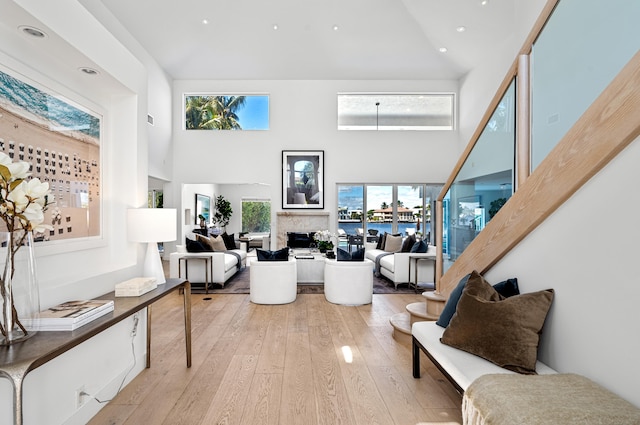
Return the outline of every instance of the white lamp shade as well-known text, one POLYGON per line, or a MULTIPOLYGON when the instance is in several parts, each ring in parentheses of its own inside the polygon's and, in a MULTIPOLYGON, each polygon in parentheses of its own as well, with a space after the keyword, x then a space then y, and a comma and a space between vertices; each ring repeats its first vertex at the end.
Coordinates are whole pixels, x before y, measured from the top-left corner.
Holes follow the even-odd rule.
POLYGON ((141 208, 139 209, 129 209, 127 218, 128 232, 128 240, 134 242, 164 242, 176 240, 177 234, 176 209, 160 208, 141 208))

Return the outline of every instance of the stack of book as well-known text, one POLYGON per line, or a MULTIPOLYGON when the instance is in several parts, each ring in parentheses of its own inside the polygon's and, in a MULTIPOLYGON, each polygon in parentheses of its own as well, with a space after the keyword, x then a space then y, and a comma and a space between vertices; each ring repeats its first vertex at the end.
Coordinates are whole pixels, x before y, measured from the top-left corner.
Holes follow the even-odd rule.
POLYGON ((39 319, 32 320, 27 320, 25 326, 32 328, 37 326, 39 330, 46 331, 69 331, 74 330, 114 310, 114 302, 111 300, 74 300, 59 304, 41 312, 39 319))

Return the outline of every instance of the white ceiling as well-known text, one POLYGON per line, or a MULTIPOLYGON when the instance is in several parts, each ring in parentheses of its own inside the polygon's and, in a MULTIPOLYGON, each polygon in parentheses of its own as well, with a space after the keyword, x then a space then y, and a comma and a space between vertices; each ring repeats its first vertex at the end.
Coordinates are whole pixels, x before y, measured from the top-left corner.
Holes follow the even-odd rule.
POLYGON ((208 0, 100 0, 173 79, 320 79, 355 80, 459 79, 481 59, 489 49, 494 49, 511 36, 514 9, 514 0, 488 0, 486 6, 479 0, 238 0, 230 1, 208 0), (456 31, 459 26, 467 27, 465 32, 456 31), (447 47, 446 54, 439 51, 440 47, 447 47))

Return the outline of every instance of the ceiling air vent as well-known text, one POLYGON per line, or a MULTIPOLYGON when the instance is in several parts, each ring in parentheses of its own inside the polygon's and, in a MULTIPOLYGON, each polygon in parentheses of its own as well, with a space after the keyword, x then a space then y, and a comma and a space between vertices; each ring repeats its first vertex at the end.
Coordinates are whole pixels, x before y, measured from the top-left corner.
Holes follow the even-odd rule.
POLYGON ((147 116, 147 120, 148 124, 152 125, 153 127, 154 123, 154 117, 148 114, 147 116))

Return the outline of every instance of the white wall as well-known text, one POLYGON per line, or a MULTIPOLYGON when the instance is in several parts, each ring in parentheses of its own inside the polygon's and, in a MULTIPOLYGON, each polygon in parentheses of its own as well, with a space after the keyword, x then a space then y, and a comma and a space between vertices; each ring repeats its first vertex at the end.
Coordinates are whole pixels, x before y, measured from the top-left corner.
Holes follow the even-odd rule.
POLYGON ((488 53, 485 61, 466 75, 460 82, 460 109, 459 113, 460 125, 460 140, 462 144, 462 150, 468 144, 480 121, 506 75, 507 71, 514 62, 516 57, 531 29, 547 1, 548 0, 530 0, 523 2, 516 2, 514 9, 513 24, 514 34, 501 45, 493 46, 493 50, 488 53))
MULTIPOLYGON (((115 283, 140 274, 143 248, 126 240, 126 209, 146 204, 147 169, 147 76, 144 66, 109 34, 77 1, 58 3, 2 0, 0 63, 52 90, 103 115, 103 127, 101 144, 102 162, 102 237, 39 245, 35 248, 42 308, 70 299, 92 298, 113 290, 115 283), (43 28, 50 36, 41 43, 25 40, 14 34, 19 24, 30 24, 43 28), (79 58, 86 64, 102 71, 94 80, 85 78, 78 71, 74 62, 79 58)), ((84 423, 100 408, 96 402, 90 402, 80 409, 75 406, 76 391, 82 384, 90 392, 105 398, 112 396, 126 373, 133 365, 129 335, 132 328, 132 320, 127 320, 36 370, 24 381, 25 424, 48 423, 84 423)), ((9 382, 4 378, 0 383, 0 423, 12 423, 12 409, 9 382)), ((136 366, 126 378, 131 380, 144 366, 144 330, 135 338, 136 366)), ((145 330, 143 313, 138 329, 145 330)))
POLYGON ((111 13, 99 0, 80 0, 90 13, 97 18, 100 22, 109 32, 113 36, 134 55, 137 60, 144 65, 146 76, 147 95, 143 115, 139 117, 140 121, 145 123, 143 126, 149 140, 148 159, 148 175, 167 181, 171 179, 172 159, 171 155, 172 113, 171 80, 155 61, 111 13), (152 116, 154 120, 154 125, 147 124, 147 114, 152 116))
POLYGON ((637 386, 640 378, 640 311, 637 306, 640 295, 637 267, 640 232, 635 213, 640 207, 640 193, 635 186, 640 179, 640 138, 636 140, 584 186, 570 199, 487 273, 488 280, 493 283, 509 277, 517 277, 522 293, 551 288, 555 289, 555 297, 542 336, 541 360, 561 372, 573 372, 587 376, 640 407, 640 393, 637 386))
MULTIPOLYGON (((185 236, 194 241, 195 237, 192 230, 200 227, 196 224, 195 195, 199 194, 211 197, 211 208, 213 213, 214 207, 216 189, 216 185, 209 183, 207 184, 203 183, 201 184, 186 184, 182 185, 181 200, 182 204, 182 208, 178 207, 178 219, 181 224, 178 238, 176 243, 185 245, 185 236)), ((173 250, 167 249, 165 253, 165 258, 173 250)))
POLYGON ((206 182, 221 184, 266 183, 272 203, 272 214, 282 210, 282 150, 325 150, 325 210, 330 211, 332 227, 337 224, 335 183, 369 182, 402 183, 444 183, 459 155, 458 132, 390 131, 337 131, 337 92, 362 91, 366 92, 457 91, 457 82, 451 81, 270 81, 178 81, 174 82, 173 103, 174 176, 173 193, 179 193, 181 183, 206 182), (182 93, 206 92, 213 93, 217 92, 243 94, 268 93, 270 97, 270 131, 183 131, 182 93))

